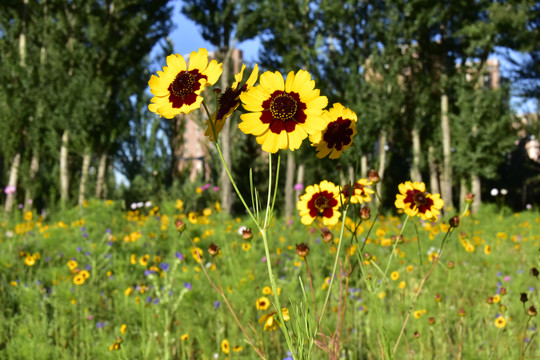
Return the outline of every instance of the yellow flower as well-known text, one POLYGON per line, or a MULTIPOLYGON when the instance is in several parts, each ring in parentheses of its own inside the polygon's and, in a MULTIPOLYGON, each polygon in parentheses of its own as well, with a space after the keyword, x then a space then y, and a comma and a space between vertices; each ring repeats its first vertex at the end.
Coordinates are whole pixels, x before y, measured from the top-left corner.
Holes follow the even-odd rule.
POLYGON ((83 270, 78 274, 84 277, 82 278, 86 279, 85 280, 89 278, 90 276, 89 272, 87 270, 83 270))
POLYGON ((269 295, 272 294, 272 290, 271 287, 267 286, 266 286, 262 289, 262 293, 265 295, 269 295))
POLYGON ((139 264, 142 266, 146 267, 148 265, 149 255, 147 254, 145 255, 140 257, 139 260, 139 264))
POLYGON ((224 354, 229 354, 230 348, 230 347, 229 343, 227 339, 223 339, 221 343, 221 349, 224 354))
POLYGON ((256 306, 257 310, 261 310, 264 311, 268 309, 270 305, 270 302, 268 298, 263 296, 263 297, 258 298, 256 301, 256 306))
POLYGON ((316 147, 317 152, 316 156, 321 159, 329 155, 329 159, 338 159, 345 150, 351 146, 353 142, 353 138, 357 133, 356 129, 357 117, 353 111, 345 107, 339 103, 335 103, 331 109, 323 112, 323 117, 326 122, 326 127, 321 131, 309 136, 312 146, 316 147))
POLYGON ((238 345, 234 347, 233 350, 235 352, 239 352, 243 350, 243 347, 239 345, 238 345))
POLYGON ((490 255, 491 253, 491 246, 487 245, 485 245, 484 248, 484 252, 486 255, 490 255))
POLYGON ((27 255, 24 260, 25 265, 29 266, 33 266, 35 263, 35 258, 33 256, 29 255, 27 255))
POLYGON ((248 251, 251 249, 251 243, 247 243, 249 242, 245 243, 242 243, 242 250, 247 252, 248 251))
POLYGON ((400 275, 398 271, 394 271, 390 274, 390 278, 395 281, 399 279, 400 275))
POLYGON ((307 186, 305 192, 300 198, 297 205, 301 218, 301 222, 305 225, 309 225, 314 221, 316 217, 322 217, 323 224, 328 226, 337 224, 341 213, 338 211, 340 203, 339 198, 340 192, 338 187, 331 182, 325 180, 318 184, 307 186))
POLYGON ((18 285, 17 281, 11 281, 10 284, 12 286, 17 287, 18 285))
POLYGON ((121 334, 125 334, 125 333, 127 330, 127 326, 126 324, 122 324, 120 328, 120 330, 121 334))
MULTIPOLYGON (((263 330, 267 331, 271 331, 276 330, 279 324, 279 317, 276 312, 271 312, 273 313, 266 314, 262 316, 259 320, 259 324, 264 324, 264 326, 263 330)), ((289 312, 287 308, 282 308, 282 314, 284 321, 289 321, 290 317, 289 312)))
POLYGON ((424 313, 420 310, 415 310, 417 311, 414 311, 413 315, 415 319, 419 319, 422 315, 424 313))
POLYGON ((79 273, 73 277, 73 283, 76 285, 80 285, 84 284, 85 280, 85 277, 81 274, 79 273))
POLYGON ((498 316, 495 321, 495 326, 502 329, 503 328, 506 326, 507 322, 507 320, 502 316, 498 316))
POLYGON ((196 224, 198 221, 197 214, 193 212, 190 212, 188 215, 188 219, 191 224, 196 224))
POLYGON ((323 110, 327 105, 328 101, 325 96, 320 96, 320 91, 315 88, 315 83, 308 72, 300 69, 296 74, 291 71, 285 81, 282 74, 278 72, 265 72, 260 77, 260 84, 247 90, 239 96, 247 113, 240 116, 242 121, 238 126, 243 133, 255 135, 257 141, 265 152, 275 153, 280 149, 286 149, 295 150, 299 148, 303 140, 310 135, 322 131, 327 124, 323 116, 323 110))
POLYGON ((128 287, 124 292, 126 297, 127 296, 128 296, 132 293, 133 289, 132 287, 128 287))
POLYGON ((208 208, 205 208, 203 211, 203 215, 207 217, 211 215, 212 213, 212 209, 208 208))
MULTIPOLYGON (((352 194, 347 191, 348 184, 343 190, 344 196, 344 200, 348 200, 350 195, 350 203, 357 204, 361 204, 366 203, 371 201, 371 196, 375 191, 368 187, 373 183, 367 179, 360 179, 354 184, 352 194)), ((377 235, 381 237, 385 235, 384 229, 382 235, 377 235)), ((379 231, 380 229, 376 230, 379 231)))
POLYGON ((120 346, 123 341, 121 337, 118 337, 116 341, 109 347, 109 351, 116 351, 120 350, 120 346))
POLYGON ((175 208, 180 211, 182 210, 184 206, 184 202, 182 201, 183 200, 177 199, 175 204, 175 208))
POLYGON ((152 75, 148 83, 153 96, 152 103, 148 106, 149 110, 159 115, 170 119, 179 114, 184 113, 188 113, 199 108, 203 100, 200 94, 206 86, 210 86, 217 82, 222 72, 222 64, 214 60, 208 63, 208 50, 200 48, 198 52, 192 52, 190 56, 188 68, 183 57, 178 54, 169 55, 166 60, 168 65, 163 67, 163 71, 158 71, 158 76, 152 75))
POLYGON ((182 340, 180 341, 184 341, 188 339, 189 338, 189 334, 187 333, 183 333, 185 334, 181 335, 180 339, 182 340))
POLYGON ((436 219, 444 205, 444 201, 441 199, 439 194, 431 194, 425 191, 425 184, 423 183, 408 181, 399 185, 400 194, 396 195, 395 205, 397 209, 402 209, 408 216, 418 216, 424 220, 431 220, 436 219))
POLYGON ((499 303, 501 299, 501 296, 499 294, 495 294, 497 295, 494 295, 492 299, 493 299, 493 303, 499 303))
POLYGON ((71 271, 73 271, 78 267, 78 263, 74 260, 69 260, 67 264, 67 265, 71 271))
POLYGON ((384 299, 386 296, 386 292, 382 291, 380 293, 379 291, 378 298, 380 299, 384 299))
POLYGON ((31 221, 33 216, 33 213, 30 211, 26 211, 28 212, 25 212, 24 216, 24 220, 27 221, 31 221))
POLYGON ((240 103, 240 95, 252 87, 256 82, 258 75, 258 65, 256 64, 251 74, 245 83, 246 84, 240 84, 243 78, 243 73, 246 67, 243 63, 240 72, 235 75, 235 82, 222 93, 219 96, 218 102, 219 106, 217 111, 211 116, 211 120, 207 120, 206 124, 207 128, 205 132, 205 136, 208 136, 211 141, 215 141, 214 135, 210 121, 214 124, 214 130, 217 137, 223 128, 227 118, 237 109, 240 103))
POLYGON ((406 268, 406 271, 410 273, 411 272, 415 269, 414 268, 412 265, 408 265, 406 268))
POLYGON ((398 285, 399 289, 404 289, 406 287, 406 283, 405 281, 401 281, 398 285))
POLYGON ((203 250, 197 247, 191 247, 190 250, 193 257, 198 263, 201 263, 203 255, 203 250))

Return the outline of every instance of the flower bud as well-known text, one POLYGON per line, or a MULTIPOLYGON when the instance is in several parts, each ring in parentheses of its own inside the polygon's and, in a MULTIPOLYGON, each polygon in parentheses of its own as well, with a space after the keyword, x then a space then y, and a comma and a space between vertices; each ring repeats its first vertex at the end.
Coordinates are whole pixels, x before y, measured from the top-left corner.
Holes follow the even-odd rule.
POLYGON ((414 338, 418 339, 420 337, 420 333, 417 331, 415 331, 413 335, 414 337, 414 338))
POLYGON ((534 305, 533 305, 531 306, 527 309, 527 311, 528 315, 532 317, 536 316, 537 315, 537 311, 534 305))
POLYGON ((458 316, 463 317, 467 316, 466 315, 466 311, 462 308, 461 307, 458 311, 458 316))
POLYGON ((213 243, 211 243, 208 249, 208 253, 213 256, 217 255, 219 252, 219 246, 213 243))
POLYGON ((531 275, 537 278, 538 278, 539 274, 539 270, 535 267, 532 267, 530 271, 531 275))
POLYGON ((492 296, 489 296, 486 300, 487 303, 489 304, 493 304, 494 301, 492 296))
POLYGON ((365 206, 366 207, 362 207, 360 211, 360 216, 362 220, 369 220, 371 215, 371 211, 369 207, 365 206))
POLYGON ((447 265, 447 266, 449 269, 453 269, 455 266, 454 262, 453 261, 449 261, 447 265))
POLYGON ((428 320, 428 324, 430 325, 434 325, 435 323, 435 319, 434 317, 430 317, 428 320))
POLYGON ((450 217, 449 223, 450 227, 455 228, 459 226, 460 219, 459 216, 455 216, 451 218, 450 217))
POLYGON ((326 227, 323 227, 319 230, 321 230, 321 236, 324 242, 326 243, 330 243, 333 239, 333 235, 331 231, 326 227))
POLYGON ((242 238, 246 241, 250 241, 253 237, 252 231, 251 228, 246 228, 242 229, 242 238))
POLYGON ((501 296, 502 295, 506 295, 507 293, 507 291, 505 287, 501 287, 499 292, 501 296))
POLYGON ((521 293, 520 296, 520 301, 524 303, 528 301, 528 297, 527 293, 521 293))
POLYGON ((297 255, 304 258, 308 256, 310 250, 307 244, 303 243, 296 245, 296 251, 297 255))
POLYGON ((474 200, 475 195, 471 193, 467 193, 465 197, 465 201, 466 203, 471 204, 474 200))
POLYGON ((443 298, 440 294, 436 294, 434 297, 435 302, 440 302, 444 299, 443 298))
POLYGON ((379 175, 377 171, 375 170, 370 170, 369 175, 369 181, 370 181, 374 184, 378 183, 381 180, 379 175))
POLYGON ((186 224, 181 220, 179 219, 175 221, 175 225, 177 230, 180 234, 186 229, 186 224))

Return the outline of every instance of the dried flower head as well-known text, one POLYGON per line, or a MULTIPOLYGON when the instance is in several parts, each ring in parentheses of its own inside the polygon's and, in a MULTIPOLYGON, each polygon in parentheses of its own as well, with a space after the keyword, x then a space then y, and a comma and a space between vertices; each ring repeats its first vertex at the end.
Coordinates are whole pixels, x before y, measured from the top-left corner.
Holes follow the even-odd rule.
POLYGON ((307 244, 303 243, 296 245, 296 251, 297 255, 303 258, 307 257, 309 253, 310 250, 307 244))

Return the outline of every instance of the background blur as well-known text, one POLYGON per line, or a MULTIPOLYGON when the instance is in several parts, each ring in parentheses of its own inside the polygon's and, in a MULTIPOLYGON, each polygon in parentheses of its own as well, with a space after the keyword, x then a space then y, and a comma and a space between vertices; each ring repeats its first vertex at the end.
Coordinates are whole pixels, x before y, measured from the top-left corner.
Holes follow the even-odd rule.
MULTIPOLYGON (((379 186, 385 205, 392 206, 398 183, 411 179, 425 182, 432 193, 440 193, 449 207, 460 207, 467 192, 475 193, 475 209, 483 202, 496 202, 520 211, 540 204, 540 133, 537 104, 540 93, 540 1, 485 1, 440 3, 425 0, 399 1, 319 1, 275 0, 262 1, 74 0, 5 0, 0 6, 0 189, 0 199, 6 212, 31 206, 38 209, 76 206, 92 198, 122 200, 128 208, 131 203, 181 198, 196 211, 198 202, 189 203, 196 193, 210 201, 220 201, 225 212, 240 212, 212 145, 204 137, 204 112, 194 112, 168 121, 147 111, 151 96, 146 85, 151 75, 165 66, 165 57, 173 52, 186 56, 204 46, 224 65, 224 74, 215 86, 225 88, 244 61, 250 69, 257 62, 263 71, 309 71, 330 104, 338 101, 358 114, 358 132, 354 146, 338 161, 318 160, 307 143, 297 151, 282 153, 279 211, 290 216, 302 187, 326 179, 336 182, 363 178, 370 169, 376 169, 384 180, 379 186)), ((264 192, 267 160, 255 141, 238 130, 239 113, 235 113, 219 138, 242 190, 249 191, 248 168, 253 168, 254 182, 264 192)))

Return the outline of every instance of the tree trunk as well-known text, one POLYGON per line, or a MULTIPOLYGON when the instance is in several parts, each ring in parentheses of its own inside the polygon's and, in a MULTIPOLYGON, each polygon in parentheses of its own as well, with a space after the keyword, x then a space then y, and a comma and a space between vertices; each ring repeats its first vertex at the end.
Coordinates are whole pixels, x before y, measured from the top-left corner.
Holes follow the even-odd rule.
MULTIPOLYGON (((302 184, 303 186, 304 181, 305 165, 304 161, 303 163, 302 161, 297 167, 296 184, 302 184)), ((302 194, 303 193, 303 189, 301 190, 295 190, 295 200, 297 201, 302 194)))
POLYGON ((32 186, 36 181, 36 177, 40 167, 39 160, 39 150, 36 148, 33 149, 32 156, 30 166, 29 183, 25 190, 25 194, 24 207, 25 211, 29 210, 32 206, 31 205, 33 201, 33 190, 32 186))
POLYGON ((103 198, 104 194, 105 183, 105 179, 107 160, 107 154, 104 150, 100 155, 99 160, 96 185, 96 198, 103 198))
POLYGON ((295 203, 294 198, 294 180, 296 167, 294 154, 291 150, 287 154, 286 176, 285 183, 285 219, 291 219, 292 217, 295 203))
MULTIPOLYGON (((11 165, 10 169, 10 173, 8 183, 8 187, 15 189, 17 184, 18 178, 18 173, 20 165, 21 157, 21 153, 19 150, 14 156, 11 165)), ((4 212, 7 213, 11 212, 15 199, 15 192, 7 193, 4 212)))
MULTIPOLYGON (((232 185, 224 165, 221 170, 220 178, 221 188, 221 207, 225 213, 231 214, 232 208, 232 185)), ((224 161, 230 169, 232 167, 231 158, 230 139, 231 135, 230 126, 230 122, 226 121, 220 135, 221 137, 221 148, 224 161)), ((221 88, 224 92, 229 85, 229 74, 230 70, 229 65, 232 52, 232 48, 227 48, 224 57, 222 64, 223 71, 221 77, 221 88)), ((235 58, 234 65, 233 63, 235 73, 239 65, 235 58)))
POLYGON ((435 150, 434 148, 431 144, 428 148, 428 157, 430 177, 430 192, 436 194, 440 194, 439 180, 438 173, 438 167, 435 156, 435 150))
POLYGON ((441 129, 442 133, 443 155, 443 171, 441 185, 442 189, 442 197, 445 203, 445 208, 452 208, 453 201, 452 184, 451 150, 450 125, 448 115, 448 94, 442 94, 441 99, 441 129))
POLYGON ((412 142, 412 162, 410 172, 411 180, 414 181, 421 182, 422 178, 420 170, 421 149, 420 136, 419 130, 416 126, 411 130, 412 142))
MULTIPOLYGON (((378 140, 379 144, 378 155, 379 162, 378 173, 381 180, 384 180, 384 174, 386 166, 386 150, 387 132, 384 130, 382 130, 379 135, 379 139, 378 140)), ((377 193, 382 197, 382 185, 383 181, 379 181, 376 186, 377 193)), ((382 204, 378 203, 378 207, 382 204)))
POLYGON ((459 207, 461 212, 464 209, 465 205, 465 201, 466 195, 468 192, 468 190, 467 181, 465 177, 461 177, 460 182, 460 186, 459 203, 459 207))
POLYGON ((362 155, 360 159, 360 178, 367 178, 368 174, 368 160, 366 155, 362 155))
POLYGON ((63 207, 68 204, 67 203, 69 196, 69 183, 68 160, 68 150, 69 132, 68 130, 64 130, 61 141, 60 156, 60 199, 63 207))
POLYGON ((78 205, 81 207, 83 206, 85 199, 86 189, 91 158, 91 149, 86 147, 83 157, 83 162, 81 172, 81 177, 79 187, 78 205))
POLYGON ((354 184, 356 182, 355 175, 355 170, 353 166, 351 165, 349 165, 348 168, 348 179, 347 179, 349 183, 354 184))
POLYGON ((474 195, 474 199, 471 208, 471 212, 476 213, 477 213, 480 207, 482 201, 481 194, 481 180, 479 176, 474 174, 472 175, 471 176, 471 184, 472 192, 474 195))

